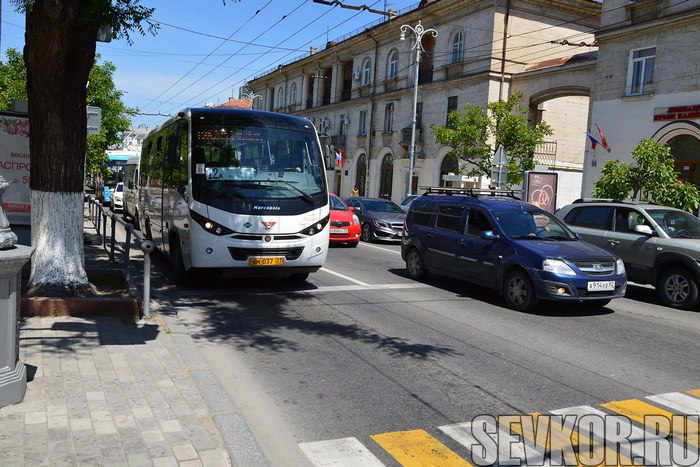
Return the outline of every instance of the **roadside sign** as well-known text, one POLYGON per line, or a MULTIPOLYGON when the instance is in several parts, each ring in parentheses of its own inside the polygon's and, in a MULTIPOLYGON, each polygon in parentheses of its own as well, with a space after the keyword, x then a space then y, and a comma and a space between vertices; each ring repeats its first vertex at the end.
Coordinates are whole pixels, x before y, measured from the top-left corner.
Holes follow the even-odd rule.
POLYGON ((87 109, 87 134, 100 134, 101 128, 101 108, 88 106, 87 109))

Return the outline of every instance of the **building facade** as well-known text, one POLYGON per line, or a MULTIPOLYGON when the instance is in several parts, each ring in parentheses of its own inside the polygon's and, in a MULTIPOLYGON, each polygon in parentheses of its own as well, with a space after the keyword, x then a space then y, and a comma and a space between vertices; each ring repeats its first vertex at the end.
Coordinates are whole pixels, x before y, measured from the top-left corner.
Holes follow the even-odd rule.
MULTIPOLYGON (((346 197, 356 184, 362 195, 385 197, 399 202, 409 189, 409 151, 414 104, 416 109, 416 138, 418 154, 410 184, 414 194, 421 186, 443 186, 451 174, 459 174, 463 164, 447 156, 451 149, 436 143, 429 127, 446 125, 448 112, 462 109, 468 104, 481 107, 489 102, 505 98, 518 87, 519 77, 526 91, 524 105, 529 106, 531 123, 545 120, 555 129, 555 135, 536 155, 544 165, 572 172, 574 176, 568 186, 570 197, 578 197, 586 136, 577 128, 585 128, 588 120, 588 103, 595 65, 594 33, 599 24, 601 5, 593 0, 437 0, 422 2, 409 10, 342 40, 329 42, 322 50, 314 48, 305 56, 255 78, 246 87, 263 98, 256 101, 256 108, 308 117, 320 131, 328 133, 344 156, 328 179, 333 190, 346 197), (438 35, 424 34, 422 40, 423 51, 418 71, 418 98, 414 103, 415 69, 415 35, 408 33, 404 42, 400 38, 402 25, 416 26, 420 22, 424 28, 436 29, 438 35), (575 54, 587 57, 584 61, 569 60, 575 54), (581 65, 590 71, 580 72, 581 65)), ((487 186, 490 180, 450 177, 470 186, 487 186)))
POLYGON ((586 149, 583 194, 587 196, 591 194, 603 164, 610 158, 632 163, 630 152, 644 137, 669 145, 676 160, 676 168, 683 179, 700 186, 700 49, 697 45, 700 34, 700 0, 677 1, 667 0, 605 0, 600 29, 596 35, 599 46, 596 85, 591 100, 591 127, 600 126, 611 150, 607 152, 599 146, 594 150, 586 149))

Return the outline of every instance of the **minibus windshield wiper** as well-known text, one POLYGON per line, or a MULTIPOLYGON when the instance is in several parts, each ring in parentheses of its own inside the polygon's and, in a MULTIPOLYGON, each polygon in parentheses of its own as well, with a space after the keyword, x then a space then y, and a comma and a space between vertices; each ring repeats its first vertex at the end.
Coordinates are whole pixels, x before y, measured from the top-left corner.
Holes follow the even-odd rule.
POLYGON ((285 180, 273 179, 267 179, 266 182, 280 183, 284 183, 290 188, 302 195, 302 198, 309 203, 313 205, 313 199, 311 195, 305 191, 293 185, 298 182, 293 182, 285 180))

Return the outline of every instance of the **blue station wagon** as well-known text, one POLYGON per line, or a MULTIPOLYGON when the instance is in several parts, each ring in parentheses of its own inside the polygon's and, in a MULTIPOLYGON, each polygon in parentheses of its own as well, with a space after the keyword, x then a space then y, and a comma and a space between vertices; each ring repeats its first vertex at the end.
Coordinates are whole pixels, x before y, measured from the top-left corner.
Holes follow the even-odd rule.
POLYGON ((430 188, 413 202, 407 214, 400 251, 410 277, 419 280, 429 272, 450 276, 498 290, 510 308, 521 311, 534 309, 540 300, 584 302, 597 306, 605 306, 611 299, 624 296, 626 289, 626 274, 623 262, 607 251, 581 240, 567 226, 544 210, 516 198, 512 192, 493 190, 430 188))

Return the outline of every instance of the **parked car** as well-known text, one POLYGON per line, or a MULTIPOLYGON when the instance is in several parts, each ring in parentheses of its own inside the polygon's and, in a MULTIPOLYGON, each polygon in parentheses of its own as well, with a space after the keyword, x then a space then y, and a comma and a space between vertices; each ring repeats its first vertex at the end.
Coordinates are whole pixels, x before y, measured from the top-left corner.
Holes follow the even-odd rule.
POLYGON ((685 211, 660 205, 604 200, 587 200, 581 199, 559 210, 555 216, 564 221, 584 239, 612 252, 624 261, 630 281, 654 286, 661 301, 671 307, 685 309, 695 308, 700 302, 700 219, 685 211))
POLYGON ((408 210, 411 204, 419 195, 408 195, 399 205, 399 206, 404 212, 408 212, 408 210))
POLYGON ((353 208, 355 213, 359 219, 361 224, 361 239, 366 242, 375 240, 396 241, 400 241, 402 236, 402 232, 405 215, 401 208, 391 201, 386 199, 365 197, 352 197, 345 200, 348 206, 353 208))
POLYGON ((415 279, 422 279, 428 272, 451 276, 497 290, 503 295, 508 306, 518 311, 528 311, 537 306, 539 300, 553 300, 573 302, 585 302, 591 305, 604 306, 612 299, 624 296, 626 288, 626 274, 623 262, 612 254, 580 239, 566 225, 544 210, 516 198, 510 193, 494 190, 463 190, 432 188, 413 202, 406 217, 405 230, 401 246, 401 252, 409 276, 415 279))
POLYGON ((360 222, 357 216, 353 213, 353 209, 348 207, 336 194, 329 194, 330 208, 330 243, 345 243, 355 248, 360 241, 360 222))
POLYGON ((111 195, 110 200, 110 207, 113 212, 119 212, 123 210, 123 202, 124 186, 123 182, 119 182, 115 187, 111 195))

